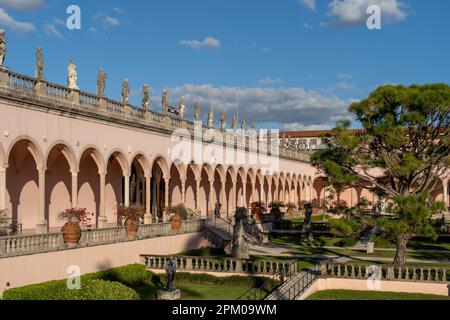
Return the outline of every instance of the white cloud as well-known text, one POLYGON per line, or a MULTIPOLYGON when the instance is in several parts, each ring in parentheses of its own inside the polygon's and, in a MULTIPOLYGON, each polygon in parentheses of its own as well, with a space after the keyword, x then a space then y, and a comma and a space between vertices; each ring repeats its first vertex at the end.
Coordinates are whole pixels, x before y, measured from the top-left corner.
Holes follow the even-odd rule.
POLYGON ((268 48, 263 48, 260 50, 264 53, 268 53, 272 51, 272 49, 267 47, 268 48))
POLYGON ((311 29, 314 27, 312 25, 308 23, 304 23, 304 27, 307 29, 311 29))
POLYGON ((53 36, 60 39, 63 39, 63 37, 61 33, 59 31, 54 24, 46 22, 43 27, 44 32, 48 35, 53 36))
POLYGON ((261 84, 266 85, 271 85, 281 83, 283 82, 282 79, 273 79, 270 77, 268 77, 264 79, 260 79, 258 82, 261 84))
POLYGON ((53 16, 52 22, 57 25, 64 26, 64 27, 66 26, 66 22, 64 20, 54 17, 53 16))
POLYGON ((122 9, 117 7, 114 7, 113 10, 114 11, 117 13, 124 15, 125 13, 126 12, 122 9))
POLYGON ((97 32, 97 29, 95 27, 91 27, 89 28, 90 32, 95 33, 97 32))
POLYGON ((180 45, 188 47, 197 49, 206 48, 217 48, 221 46, 221 42, 218 40, 212 37, 206 37, 203 41, 195 40, 183 40, 179 42, 180 45))
POLYGON ((0 9, 0 26, 4 26, 9 27, 16 31, 21 32, 31 32, 36 31, 36 29, 33 23, 25 22, 21 22, 16 20, 1 8, 0 9))
POLYGON ((99 13, 94 16, 94 19, 101 21, 106 27, 113 27, 121 25, 121 21, 118 19, 110 16, 103 13, 99 13))
MULTIPOLYGON (((301 88, 275 88, 271 87, 239 88, 223 86, 217 87, 208 84, 202 85, 186 84, 180 87, 169 88, 170 101, 178 101, 180 96, 185 96, 188 117, 192 117, 194 103, 198 102, 203 108, 202 115, 206 117, 206 108, 212 104, 216 113, 223 109, 227 112, 228 123, 235 111, 239 100, 239 119, 246 119, 248 123, 253 120, 258 123, 278 123, 283 126, 294 123, 298 123, 305 127, 313 125, 332 126, 335 119, 349 117, 347 110, 352 100, 344 100, 332 95, 322 95, 314 91, 308 91, 301 88)), ((160 101, 160 97, 155 97, 152 101, 160 101)), ((155 109, 160 110, 159 104, 155 109)))
POLYGON ((346 82, 340 82, 336 84, 337 88, 347 91, 354 90, 356 89, 356 86, 354 84, 346 82))
POLYGON ((298 1, 310 10, 315 11, 316 7, 316 0, 300 0, 298 1))
POLYGON ((340 79, 349 80, 353 79, 353 75, 351 74, 339 74, 337 75, 340 79))
POLYGON ((389 22, 396 21, 400 21, 405 19, 407 15, 405 9, 407 5, 398 0, 332 0, 328 6, 328 15, 338 17, 341 24, 348 25, 357 24, 366 21, 367 17, 367 8, 371 5, 378 5, 381 9, 382 19, 389 22))
POLYGON ((43 0, 0 0, 0 7, 3 8, 9 8, 19 10, 31 10, 39 8, 43 5, 43 0))

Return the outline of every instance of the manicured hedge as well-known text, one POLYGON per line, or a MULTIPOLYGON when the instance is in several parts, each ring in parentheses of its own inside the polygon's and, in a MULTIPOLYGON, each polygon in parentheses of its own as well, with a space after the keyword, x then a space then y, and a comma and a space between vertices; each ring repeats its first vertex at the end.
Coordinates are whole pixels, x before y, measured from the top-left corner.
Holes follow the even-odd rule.
POLYGON ((3 299, 8 300, 127 300, 139 298, 136 292, 128 287, 136 287, 150 281, 151 277, 151 273, 146 270, 144 265, 135 264, 128 266, 110 269, 106 271, 87 274, 81 277, 81 290, 71 290, 67 289, 66 280, 59 280, 10 289, 4 292, 3 299))

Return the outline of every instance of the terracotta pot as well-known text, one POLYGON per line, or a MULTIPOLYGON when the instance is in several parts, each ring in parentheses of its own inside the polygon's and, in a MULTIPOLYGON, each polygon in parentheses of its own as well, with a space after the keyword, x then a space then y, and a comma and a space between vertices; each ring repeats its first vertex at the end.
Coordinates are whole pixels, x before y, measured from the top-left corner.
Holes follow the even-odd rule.
POLYGON ((179 215, 175 214, 171 219, 171 229, 175 231, 177 231, 181 229, 181 222, 182 224, 181 217, 179 215))
POLYGON ((125 228, 126 228, 126 232, 128 240, 132 240, 135 239, 137 233, 139 228, 139 224, 136 220, 132 219, 127 219, 124 224, 125 228))
POLYGON ((62 229, 64 242, 66 244, 72 245, 76 245, 79 241, 80 240, 82 231, 80 226, 78 222, 67 222, 63 227, 62 229))

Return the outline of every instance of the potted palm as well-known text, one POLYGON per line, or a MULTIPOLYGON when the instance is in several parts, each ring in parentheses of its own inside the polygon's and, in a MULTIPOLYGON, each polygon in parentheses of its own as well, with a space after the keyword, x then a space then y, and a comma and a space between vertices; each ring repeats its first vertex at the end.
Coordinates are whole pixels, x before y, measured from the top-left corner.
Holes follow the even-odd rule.
POLYGON ((71 246, 75 246, 79 241, 81 237, 81 228, 80 224, 90 227, 91 225, 89 224, 94 214, 89 212, 84 208, 72 208, 58 213, 58 218, 61 220, 66 221, 61 231, 63 234, 64 244, 71 246))
POLYGON ((189 213, 187 209, 184 205, 185 204, 179 204, 175 206, 169 206, 169 207, 165 209, 165 214, 171 217, 169 219, 171 222, 171 226, 172 230, 177 231, 181 228, 182 220, 188 220, 189 216, 189 213))
POLYGON ((127 206, 123 205, 119 205, 117 209, 117 216, 125 220, 124 224, 128 240, 134 240, 139 229, 140 219, 143 219, 146 210, 141 206, 137 205, 133 205, 127 206))

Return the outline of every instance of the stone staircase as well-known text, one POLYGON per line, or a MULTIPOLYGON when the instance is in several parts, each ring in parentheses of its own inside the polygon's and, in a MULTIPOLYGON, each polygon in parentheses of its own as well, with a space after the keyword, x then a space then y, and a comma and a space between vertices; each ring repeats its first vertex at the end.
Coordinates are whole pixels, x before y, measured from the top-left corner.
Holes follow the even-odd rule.
POLYGON ((204 237, 218 248, 224 248, 230 247, 233 235, 233 226, 227 221, 220 218, 216 218, 214 219, 209 219, 205 220, 203 227, 203 231, 204 237))

